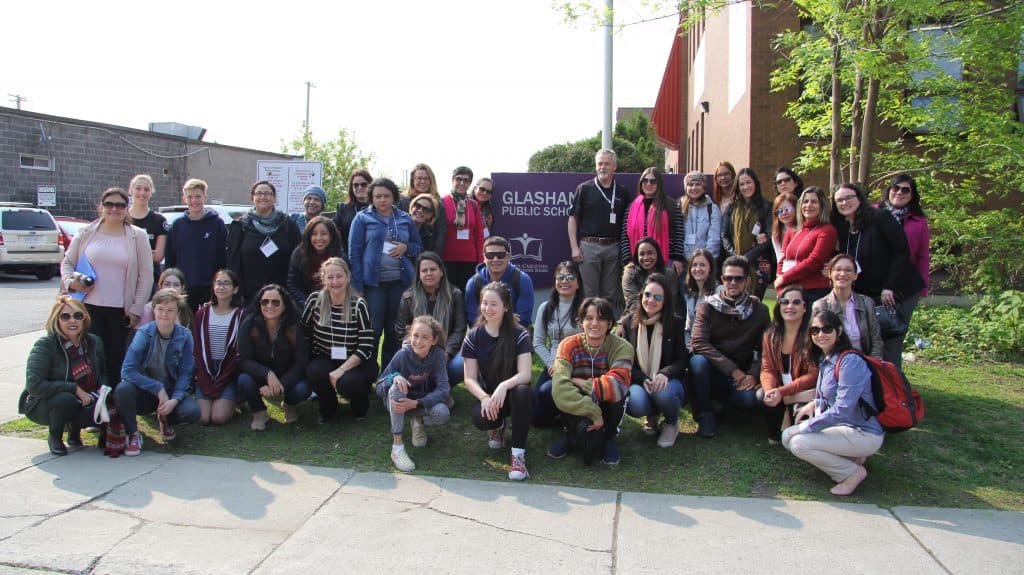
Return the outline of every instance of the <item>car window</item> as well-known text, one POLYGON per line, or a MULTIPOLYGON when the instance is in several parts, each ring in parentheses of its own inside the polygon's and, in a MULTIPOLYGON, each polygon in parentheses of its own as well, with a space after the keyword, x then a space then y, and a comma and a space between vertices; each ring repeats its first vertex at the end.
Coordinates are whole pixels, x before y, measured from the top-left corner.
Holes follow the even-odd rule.
POLYGON ((0 212, 0 228, 8 231, 51 230, 56 230, 56 226, 51 216, 46 213, 33 210, 4 210, 0 212))

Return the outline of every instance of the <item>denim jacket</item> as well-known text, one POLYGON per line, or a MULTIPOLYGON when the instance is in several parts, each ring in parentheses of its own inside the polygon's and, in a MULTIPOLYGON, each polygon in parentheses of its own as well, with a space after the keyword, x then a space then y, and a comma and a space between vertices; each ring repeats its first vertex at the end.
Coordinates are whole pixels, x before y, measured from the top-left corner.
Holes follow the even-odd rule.
POLYGON ((377 286, 384 244, 389 238, 407 244, 407 250, 401 258, 401 280, 404 288, 410 287, 413 280, 413 262, 421 251, 421 240, 415 224, 407 212, 394 208, 393 219, 380 217, 375 208, 372 206, 359 212, 352 221, 348 247, 353 289, 363 294, 366 286, 377 286))
POLYGON ((156 349, 157 322, 150 322, 137 331, 126 353, 122 367, 122 385, 129 383, 156 396, 161 389, 166 389, 171 399, 181 400, 185 397, 193 374, 195 363, 193 352, 193 338, 188 329, 176 324, 166 351, 165 364, 166 370, 171 382, 161 382, 146 375, 145 369, 156 349))
POLYGON ((834 354, 822 357, 819 364, 819 372, 816 390, 816 415, 798 425, 799 433, 818 432, 833 426, 845 426, 850 427, 881 436, 884 432, 876 417, 867 415, 861 405, 861 399, 871 407, 875 407, 871 384, 871 373, 866 361, 856 353, 843 355, 839 378, 836 377, 838 355, 834 354))

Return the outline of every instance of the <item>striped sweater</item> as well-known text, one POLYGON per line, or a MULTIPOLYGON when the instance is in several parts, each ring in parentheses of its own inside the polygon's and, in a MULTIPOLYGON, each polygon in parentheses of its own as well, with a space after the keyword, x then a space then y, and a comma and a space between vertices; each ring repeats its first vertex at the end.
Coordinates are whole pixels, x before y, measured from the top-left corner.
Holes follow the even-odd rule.
POLYGON ((634 350, 627 341, 612 334, 608 335, 596 354, 592 357, 583 344, 586 336, 582 333, 565 338, 559 346, 552 376, 552 393, 556 406, 564 413, 585 417, 593 421, 601 417, 600 402, 617 403, 623 400, 628 393, 634 350), (591 380, 590 389, 581 389, 572 382, 573 377, 591 380))

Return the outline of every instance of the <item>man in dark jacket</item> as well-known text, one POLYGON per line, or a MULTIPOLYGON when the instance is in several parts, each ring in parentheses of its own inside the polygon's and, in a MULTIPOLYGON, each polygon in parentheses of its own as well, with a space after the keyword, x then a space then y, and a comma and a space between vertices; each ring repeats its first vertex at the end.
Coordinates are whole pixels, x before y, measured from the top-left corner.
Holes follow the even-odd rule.
POLYGON ((201 179, 188 179, 183 188, 183 201, 187 207, 186 214, 174 221, 169 232, 165 252, 165 268, 179 268, 184 273, 189 305, 194 313, 201 304, 210 300, 213 277, 216 271, 225 267, 226 261, 226 245, 227 233, 225 225, 216 212, 206 208, 207 192, 207 183, 201 179))

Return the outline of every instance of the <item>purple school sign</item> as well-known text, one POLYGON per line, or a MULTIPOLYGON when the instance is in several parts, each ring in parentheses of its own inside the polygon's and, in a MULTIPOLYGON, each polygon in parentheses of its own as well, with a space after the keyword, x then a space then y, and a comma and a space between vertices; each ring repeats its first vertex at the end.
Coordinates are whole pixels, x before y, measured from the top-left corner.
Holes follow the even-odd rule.
MULTIPOLYGON (((529 274, 535 288, 551 287, 553 272, 559 261, 570 259, 571 253, 568 241, 567 222, 575 189, 582 182, 596 177, 592 173, 493 173, 494 191, 492 197, 494 220, 493 233, 509 240, 511 248, 511 261, 516 267, 529 274)), ((682 180, 679 174, 664 174, 663 179, 666 191, 670 196, 678 198, 682 190, 682 180)), ((635 195, 638 187, 639 174, 615 174, 615 181, 635 195)))

